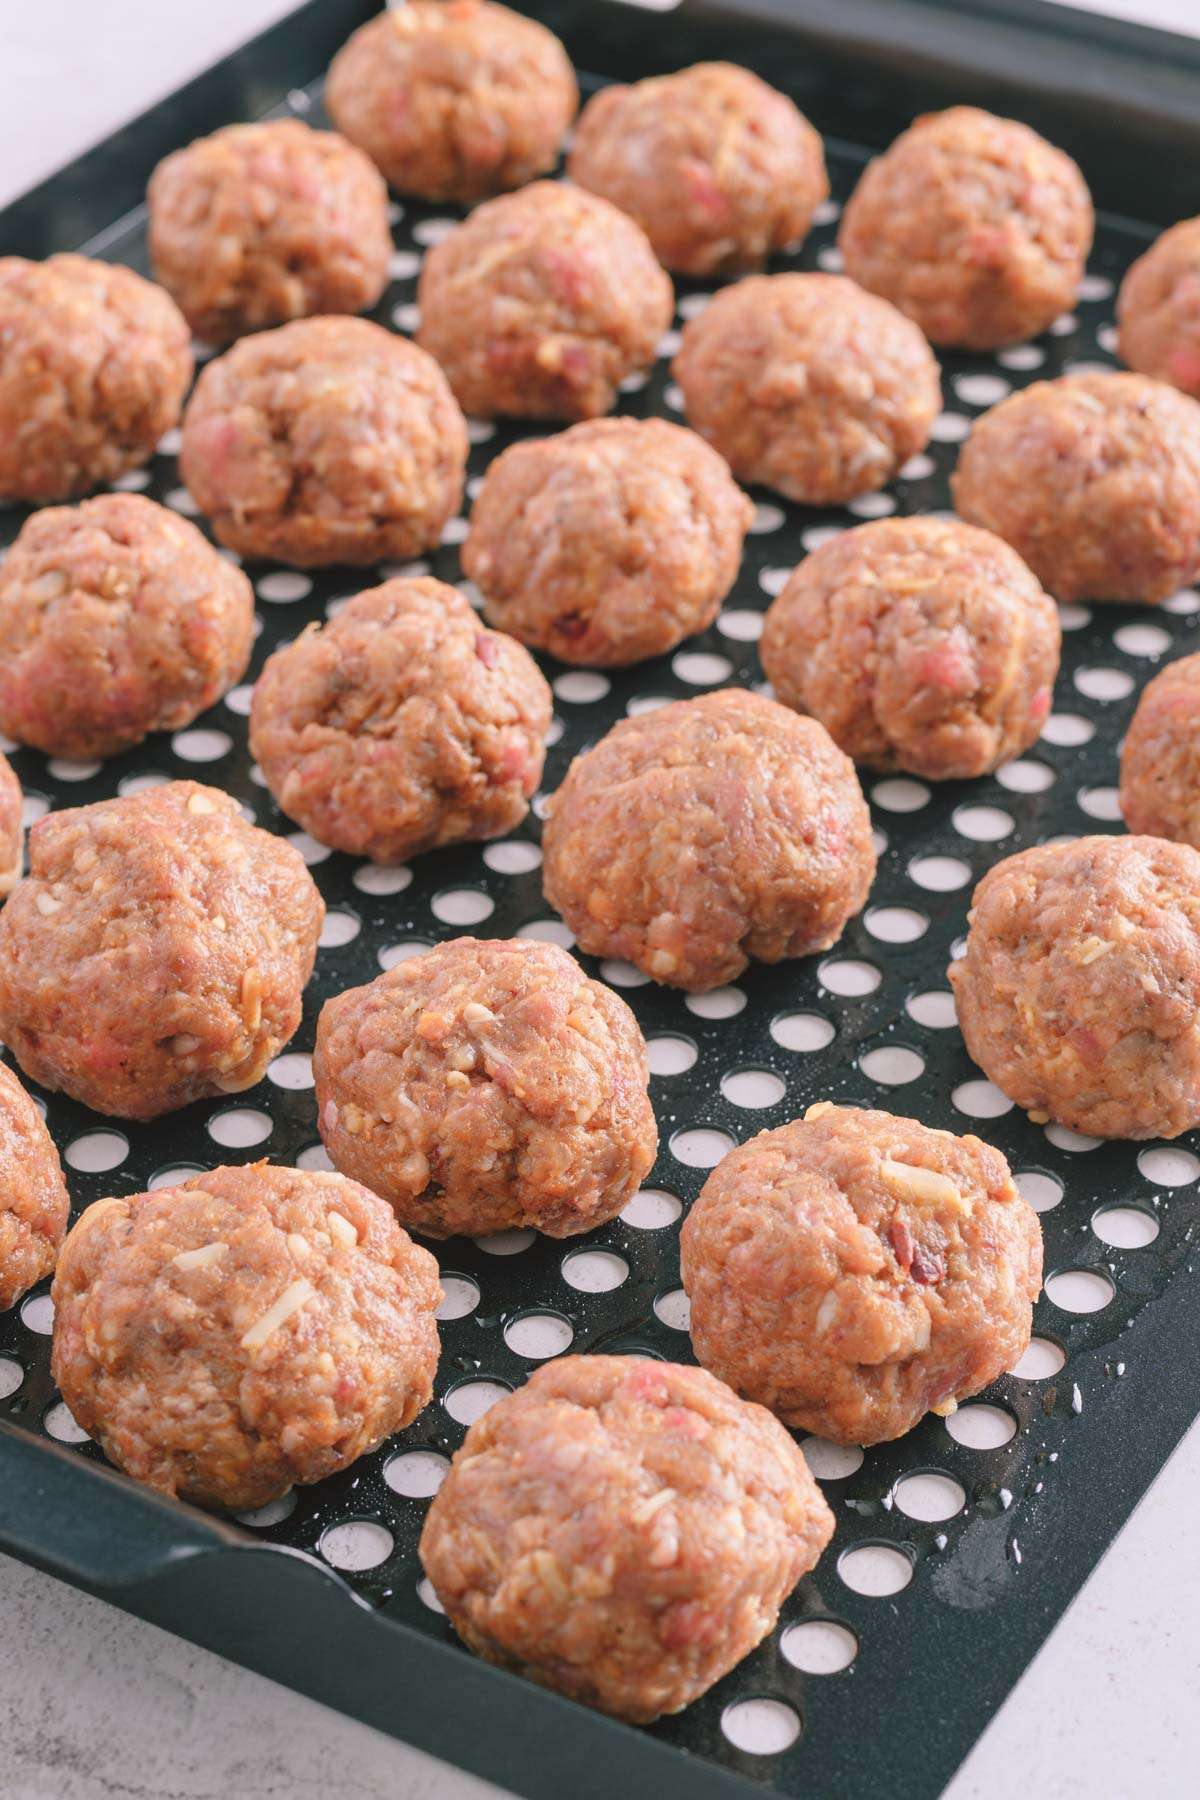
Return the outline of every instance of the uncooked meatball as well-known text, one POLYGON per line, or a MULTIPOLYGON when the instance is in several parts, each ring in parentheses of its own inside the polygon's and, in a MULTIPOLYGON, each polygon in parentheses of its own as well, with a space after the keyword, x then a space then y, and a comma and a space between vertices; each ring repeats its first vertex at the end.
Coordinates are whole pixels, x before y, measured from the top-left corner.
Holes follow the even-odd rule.
POLYGON ((807 273, 751 277, 723 290, 685 328, 672 370, 683 392, 688 422, 715 446, 741 481, 765 485, 802 504, 834 504, 880 488, 927 443, 941 404, 938 366, 917 328, 894 308, 840 276, 807 273))
POLYGON ((435 201, 472 202, 522 185, 552 168, 579 100, 574 72, 560 41, 541 24, 487 0, 410 0, 361 26, 334 59, 325 88, 325 103, 337 127, 371 157, 397 191, 435 201))
POLYGON ((644 1040, 631 1011, 614 991, 588 978, 573 958, 553 944, 518 939, 485 942, 464 936, 407 959, 366 986, 345 992, 327 1003, 320 1016, 314 1064, 320 1132, 334 1165, 388 1199, 405 1225, 432 1237, 488 1234, 529 1226, 555 1237, 573 1236, 612 1219, 631 1199, 654 1160, 658 1135, 647 1091, 648 1069, 644 1040))
POLYGON ((1170 663, 1144 688, 1121 749, 1120 778, 1120 805, 1129 832, 1167 838, 1200 848, 1200 653, 1170 663))
POLYGON ((36 1105, 7 1067, 0 1063, 0 1312, 10 1308, 34 1285, 53 1270, 68 1222, 69 1200, 58 1154, 36 1105))
POLYGON ((9 894, 21 877, 23 866, 23 798, 19 782, 6 758, 0 753, 0 901, 9 894))
POLYGON ((1118 347, 1122 360, 1137 371, 1166 381, 1195 398, 1200 398, 1200 217, 1180 222, 1162 234, 1145 254, 1133 263, 1123 279, 1117 299, 1118 347))
POLYGON ((0 257, 0 502, 48 503, 78 496, 147 462, 162 434, 176 425, 193 370, 189 328, 168 294, 126 268, 69 253, 38 263, 18 257, 0 257))
POLYGON ((778 700, 820 720, 840 747, 857 762, 882 771, 902 769, 930 779, 971 778, 987 773, 1036 742, 1049 711, 1062 641, 1057 608, 1015 552, 990 532, 935 518, 895 518, 864 524, 824 544, 800 564, 768 611, 760 647, 762 664, 778 700))
POLYGON ((385 183, 366 155, 335 133, 315 131, 297 119, 228 126, 168 156, 156 167, 148 188, 148 241, 155 276, 171 293, 195 332, 210 343, 222 344, 242 334, 316 313, 358 313, 375 305, 386 286, 392 246, 385 183))
POLYGON ((448 843, 500 837, 522 821, 540 779, 553 707, 551 691, 528 653, 511 638, 484 628, 461 592, 431 578, 398 578, 358 595, 323 630, 310 629, 271 656, 253 692, 249 744, 280 807, 322 843, 387 864, 448 843))
POLYGON ((437 364, 414 344, 366 320, 331 317, 300 320, 242 341, 204 369, 185 413, 180 466, 184 479, 220 541, 245 556, 269 558, 305 568, 340 563, 360 565, 416 556, 440 543, 442 530, 461 502, 467 447, 466 424, 437 364))
POLYGON ((877 866, 867 807, 852 765, 820 725, 750 691, 730 689, 626 719, 575 760, 552 800, 543 839, 545 893, 588 954, 629 960, 657 981, 700 993, 734 979, 753 958, 771 963, 829 948, 864 902, 877 866))
POLYGON ((984 350, 1038 334, 1073 305, 1092 242, 1094 219, 1090 194, 1076 162, 1025 125, 969 106, 921 117, 881 156, 870 162, 844 212, 838 240, 848 275, 910 316, 935 345, 984 350))
POLYGON ((841 1443, 868 1444, 900 1437, 932 1409, 945 1415, 1014 1365, 1029 1345, 1033 1305, 1042 1285, 1042 1238, 1037 1215, 1019 1193, 1004 1156, 972 1135, 959 1137, 891 1114, 820 1102, 801 1119, 759 1134, 729 1153, 710 1175, 681 1232, 681 1273, 690 1300, 692 1342, 700 1362, 741 1394, 770 1408, 784 1423, 841 1443))
POLYGON ((622 666, 665 652, 710 625, 736 576, 754 507, 733 481, 724 460, 695 434, 662 420, 619 418, 581 423, 549 439, 519 441, 492 463, 476 498, 462 555, 463 571, 479 586, 489 622, 563 661, 593 666, 622 666))
POLYGON ((640 227, 605 200, 561 182, 541 182, 481 206, 426 255, 419 280, 420 343, 442 366, 461 405, 470 414, 559 419, 589 418, 611 410, 620 380, 648 367, 673 316, 673 288, 640 227))
POLYGON ((380 1199, 342 1176, 256 1164, 199 1173, 177 1187, 97 1201, 82 1214, 63 1246, 53 1290, 55 1310, 52 1373, 75 1420, 127 1474, 161 1492, 228 1511, 259 1508, 292 1488, 335 1474, 412 1422, 429 1401, 440 1348, 434 1314, 442 1296, 435 1261, 412 1243, 380 1199))
POLYGON ((1055 1121, 1079 1132, 1105 1138, 1172 1138, 1200 1124, 1200 1039, 1195 1028, 1200 1001, 1200 852, 1159 838, 1095 836, 1030 849, 997 863, 975 889, 965 955, 949 969, 959 1021, 968 1051, 994 1083, 1038 1122, 1055 1121))
POLYGON ((1040 382, 1010 396, 976 421, 952 479, 954 502, 963 517, 998 534, 1014 547, 1045 587, 1060 600, 1162 601, 1193 578, 1200 567, 1200 404, 1163 383, 1135 374, 1097 373, 1040 382))
POLYGON ((747 69, 715 61, 627 86, 609 85, 595 94, 582 112, 568 163, 570 179, 615 204, 640 223, 666 268, 700 278, 761 267, 770 253, 798 243, 807 234, 815 209, 829 194, 821 138, 790 100, 747 69))
POLYGON ((639 1724, 683 1709, 744 1658, 774 1627, 783 1599, 816 1562, 834 1532, 834 1520, 796 1444, 765 1410, 741 1401, 705 1371, 640 1357, 595 1355, 562 1357, 537 1370, 521 1390, 505 1396, 472 1426, 429 1510, 419 1547, 425 1571, 456 1631, 477 1654, 606 1712, 639 1724))
POLYGON ((245 823, 232 796, 188 780, 96 804, 50 814, 31 827, 29 872, 0 913, 0 1035, 30 1079, 106 1114, 144 1120, 215 1094, 240 1092, 257 1082, 300 1022, 302 992, 312 970, 325 907, 299 853, 291 844, 245 823))
POLYGON ((0 568, 0 732, 54 756, 82 759, 114 755, 141 742, 149 732, 181 729, 223 696, 243 675, 251 655, 254 629, 254 593, 245 575, 217 552, 190 522, 138 495, 113 494, 30 516, 0 568))

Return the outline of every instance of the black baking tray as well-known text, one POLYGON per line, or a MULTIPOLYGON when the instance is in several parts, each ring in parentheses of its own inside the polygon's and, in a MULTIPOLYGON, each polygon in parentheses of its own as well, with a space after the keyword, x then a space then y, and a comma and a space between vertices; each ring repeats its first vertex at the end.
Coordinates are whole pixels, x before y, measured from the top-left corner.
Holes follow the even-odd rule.
MULTIPOLYGON (((669 1298, 678 1288, 677 1224, 645 1230, 620 1219, 572 1245, 538 1240, 509 1256, 461 1239, 437 1247, 443 1270, 479 1287, 478 1305, 446 1323, 435 1401, 414 1427, 340 1477, 299 1493, 290 1515, 269 1527, 219 1521, 150 1494, 109 1470, 93 1445, 56 1443, 43 1286, 0 1322, 0 1374, 20 1382, 0 1405, 0 1548, 533 1800, 607 1800, 614 1788, 698 1800, 769 1790, 792 1795, 937 1794, 1200 1409, 1200 1302, 1193 1267, 1200 1143, 1182 1139, 1164 1166, 1160 1146, 1086 1146, 996 1107, 953 1030, 924 1024, 909 1010, 914 994, 942 993, 973 881, 1000 855, 1051 836, 1120 828, 1113 805, 1117 745, 1141 685, 1165 659, 1197 648, 1200 597, 1185 594, 1165 609, 1070 608, 1051 737, 1000 777, 936 789, 867 781, 884 852, 867 911, 828 958, 748 971, 732 991, 698 1005, 663 989, 621 986, 649 1037, 682 1040, 693 1066, 652 1080, 663 1145, 647 1185, 689 1205, 706 1171, 675 1156, 693 1129, 741 1140, 827 1096, 889 1107, 955 1130, 979 1129, 1059 1202, 1043 1214, 1048 1272, 1079 1268, 1108 1278, 1113 1298, 1097 1312, 1075 1315, 1039 1299, 1034 1332, 1066 1357, 1061 1372, 1038 1380, 1003 1377, 985 1397, 1016 1423, 1008 1445, 967 1449, 935 1418, 824 1486, 839 1522, 830 1552, 786 1604, 780 1630, 688 1712, 643 1731, 618 1725, 471 1658, 419 1596, 415 1547, 426 1503, 392 1492, 383 1475, 391 1456, 416 1448, 451 1454, 463 1432, 442 1401, 473 1379, 516 1386, 534 1365, 504 1341, 514 1315, 549 1311, 571 1327, 574 1348, 691 1355, 669 1298), (839 1619, 859 1640, 852 1666, 833 1676, 802 1675, 781 1652, 781 1631, 805 1619, 839 1619), (804 1727, 796 1742, 775 1755, 737 1750, 721 1730, 727 1707, 756 1696, 784 1702, 804 1727), (394 1549, 377 1567, 338 1574, 321 1561, 322 1533, 353 1519, 384 1525, 394 1549), (838 1574, 845 1553, 868 1542, 901 1550, 913 1578, 890 1598, 858 1594, 838 1574), (910 1520, 895 1501, 901 1476, 936 1469, 960 1483, 966 1505, 943 1523, 910 1520), (577 1247, 609 1250, 629 1269, 617 1288, 583 1294, 563 1279, 563 1257, 577 1247), (1147 1247, 1115 1251, 1092 1228, 1097 1208, 1120 1202, 1158 1230, 1147 1247), (798 1013, 830 1041, 809 1054, 784 1048, 771 1026, 798 1013), (897 1086, 871 1078, 879 1048, 914 1052, 920 1072, 897 1086), (726 1078, 750 1070, 766 1076, 767 1106, 734 1105, 726 1078)), ((720 55, 752 66, 793 95, 826 134, 836 201, 912 114, 964 98, 1026 119, 1079 156, 1103 214, 1082 304, 1020 358, 944 357, 946 412, 930 449, 889 492, 901 513, 944 509, 957 442, 990 393, 1085 362, 1112 366, 1112 287, 1163 225, 1200 210, 1200 43, 1025 0, 967 8, 925 0, 766 0, 648 12, 611 0, 552 0, 529 8, 563 36, 586 89, 720 55)), ((335 48, 375 7, 360 0, 314 0, 0 214, 0 254, 82 247, 145 267, 141 199, 150 168, 169 149, 224 122, 286 110, 319 121, 321 76, 335 48)), ((455 934, 455 909, 488 913, 473 929, 488 934, 554 930, 536 867, 506 874, 473 845, 422 858, 385 893, 349 857, 325 856, 313 871, 348 941, 323 948, 291 1054, 308 1052, 323 999, 378 972, 379 956, 455 934)), ((871 510, 793 508, 764 493, 740 578, 718 625, 682 652, 590 683, 549 662, 561 732, 549 754, 545 788, 632 704, 762 679, 752 636, 773 587, 821 531, 846 527, 871 510)), ((76 1211, 103 1193, 136 1191, 167 1169, 268 1155, 286 1163, 317 1152, 312 1092, 269 1080, 248 1096, 194 1107, 154 1125, 113 1127, 62 1096, 45 1095, 49 1125, 68 1159, 113 1167, 69 1170, 76 1211), (253 1112, 262 1141, 219 1148, 209 1123, 253 1112)), ((198 721, 203 738, 160 739, 100 767, 61 765, 27 750, 12 755, 33 809, 98 800, 146 776, 196 775, 232 790, 265 827, 289 833, 247 758, 243 694, 198 721)), ((279 587, 258 564, 263 628, 253 664, 374 575, 334 569, 279 587)), ((452 214, 406 202, 396 221, 396 278, 375 316, 410 328, 418 253, 452 214)), ((622 408, 676 416, 665 360, 622 408)), ((777 266, 836 267, 831 208, 800 253, 777 266)), ((184 504, 169 443, 150 465, 147 493, 184 504)), ((472 477, 516 432, 474 433, 472 477)), ((445 580, 460 580, 454 529, 429 564, 445 580)), ((536 812, 513 837, 532 861, 540 829, 536 812)), ((0 544, 14 536, 22 515, 0 513, 0 544)), ((705 290, 679 283, 685 316, 705 290)))

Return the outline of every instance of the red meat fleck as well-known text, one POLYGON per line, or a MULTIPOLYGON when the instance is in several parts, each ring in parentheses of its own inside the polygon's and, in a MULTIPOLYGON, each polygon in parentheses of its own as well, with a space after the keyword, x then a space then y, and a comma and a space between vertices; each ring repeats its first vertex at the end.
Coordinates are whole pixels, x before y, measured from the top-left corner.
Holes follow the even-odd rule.
POLYGON ((945 1257, 927 1251, 917 1244, 913 1251, 911 1272, 915 1281, 924 1285, 934 1285, 942 1280, 946 1272, 945 1257))
POLYGON ((489 634, 479 633, 475 638, 475 652, 477 657, 487 668, 491 669, 496 667, 500 659, 499 647, 494 638, 489 634))
POLYGON ((903 1272, 907 1274, 912 1266, 914 1254, 914 1240, 906 1220, 898 1214, 893 1217, 889 1227, 888 1236, 898 1263, 903 1272))

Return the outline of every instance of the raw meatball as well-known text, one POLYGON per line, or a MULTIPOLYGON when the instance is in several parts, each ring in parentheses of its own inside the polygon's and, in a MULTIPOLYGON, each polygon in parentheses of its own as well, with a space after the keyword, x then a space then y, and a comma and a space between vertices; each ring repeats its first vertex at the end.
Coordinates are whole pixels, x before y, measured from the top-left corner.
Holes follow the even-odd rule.
POLYGON ((337 127, 371 157, 397 191, 435 201, 473 202, 521 185, 552 168, 579 99, 574 72, 560 41, 541 24, 485 0, 412 0, 362 25, 331 64, 325 91, 326 106, 337 127))
POLYGON ((966 105, 920 118, 867 168, 844 212, 838 240, 847 272, 865 287, 894 303, 937 345, 984 350, 1038 334, 1073 304, 1092 241, 1094 220, 1090 194, 1076 162, 1025 125, 966 105))
POLYGON ((50 814, 30 830, 30 872, 0 913, 0 1035, 30 1078, 106 1114, 146 1120, 200 1098, 243 1090, 256 1083, 299 1024, 302 991, 311 973, 325 908, 299 853, 290 844, 244 822, 231 795, 185 780, 109 801, 50 814))
POLYGON ((769 254, 803 240, 815 209, 829 194, 821 138, 789 99, 745 68, 714 61, 629 86, 611 85, 597 92, 582 112, 567 170, 577 184, 605 197, 640 223, 665 267, 690 276, 708 276, 761 267, 769 254))
POLYGON ((999 534, 1015 548, 1046 588, 1061 600, 1161 601, 1193 578, 1200 567, 1200 404, 1162 383, 1134 374, 1096 373, 1039 382, 1009 397, 976 421, 951 480, 955 504, 962 516, 999 534))
POLYGON ((941 404, 938 366, 919 331, 894 308, 839 276, 806 273, 751 277, 717 294, 704 311, 687 323, 672 370, 682 390, 689 422, 721 452, 740 481, 766 485, 803 504, 834 504, 882 487, 907 459, 925 447, 941 404))
POLYGON ((0 753, 0 900, 10 893, 20 878, 23 870, 23 799, 19 782, 6 758, 0 753))
POLYGON ((932 1409, 946 1415, 1017 1362, 1030 1342, 1032 1305, 1041 1288, 1042 1240, 1037 1215, 1017 1190, 1004 1156, 972 1135, 960 1137, 891 1114, 820 1102, 801 1119, 759 1134, 728 1154, 711 1174, 683 1227, 680 1272, 690 1298, 692 1343, 700 1361, 743 1395, 768 1407, 786 1424, 844 1444, 894 1440, 932 1409))
POLYGON ((421 321, 417 339, 441 364, 460 403, 469 414, 568 419, 594 417, 612 409, 620 380, 649 366, 674 313, 673 288, 640 227, 604 200, 561 182, 542 182, 481 206, 426 255, 418 288, 421 321))
POLYGON ((950 968, 958 1018, 969 1053, 991 1079, 1039 1124, 1051 1119, 1079 1132, 1105 1138, 1172 1138, 1200 1124, 1200 1039, 1195 1028, 1200 1001, 1200 852, 1159 838, 1097 836, 1032 848, 998 863, 975 889, 965 955, 950 968))
POLYGON ((357 313, 375 305, 386 285, 392 247, 385 182, 364 154, 335 133, 314 131, 299 119, 229 126, 170 155, 155 169, 148 190, 150 252, 156 277, 171 292, 195 333, 212 343, 224 343, 244 333, 315 313, 357 313))
POLYGON ((0 1311, 10 1308, 34 1285, 53 1270, 68 1222, 69 1199, 57 1151, 35 1104, 11 1072, 0 1063, 0 1311))
POLYGON ((484 629, 463 594, 433 578, 398 578, 357 595, 325 629, 311 628, 271 656, 253 693, 249 744, 280 807, 322 843, 387 864, 447 843, 500 837, 522 821, 540 779, 553 707, 551 691, 528 653, 511 638, 484 629))
POLYGON ((1193 397, 1200 398, 1200 217, 1180 222, 1160 236, 1151 248, 1129 268, 1120 287, 1117 303, 1120 357, 1133 369, 1168 382, 1193 397))
POLYGON ((1129 831, 1176 840, 1200 849, 1200 653, 1171 662, 1144 689, 1121 749, 1120 804, 1129 831))
POLYGON ((220 541, 246 556, 268 558, 303 567, 411 558, 439 544, 443 527, 461 503, 467 448, 466 424, 437 364, 414 344, 364 320, 332 317, 301 320, 240 342, 203 370, 185 415, 180 470, 220 541))
POLYGON ((750 691, 729 689, 626 719, 573 762, 552 800, 543 839, 546 898, 566 919, 585 953, 630 960, 658 982, 704 992, 738 976, 752 957, 770 963, 828 948, 864 902, 877 866, 867 807, 852 766, 820 725, 750 691))
POLYGON ((214 549, 192 523, 138 495, 114 494, 31 515, 0 568, 0 732, 55 756, 83 759, 113 755, 140 743, 149 732, 182 728, 215 703, 244 674, 253 647, 254 595, 247 577, 214 549))
POLYGON ((612 990, 586 977, 574 959, 553 944, 525 940, 481 941, 463 936, 402 962, 364 987, 345 992, 325 1004, 319 1023, 314 1068, 321 1135, 334 1164, 390 1201, 403 1223, 429 1236, 490 1234, 516 1227, 533 1227, 553 1237, 573 1236, 613 1218, 631 1198, 656 1157, 657 1131, 647 1092, 646 1046, 632 1012, 612 990))
POLYGON ((565 1356, 536 1370, 522 1389, 503 1398, 472 1426, 429 1510, 420 1543, 421 1562, 454 1627, 473 1651, 578 1700, 638 1724, 681 1710, 745 1657, 774 1627, 783 1599, 816 1562, 834 1531, 834 1520, 796 1445, 769 1414, 738 1399, 704 1371, 633 1356, 565 1356))
POLYGON ((818 718, 841 748, 857 762, 882 770, 903 769, 931 779, 970 778, 988 773, 1035 742, 1048 715, 1062 640, 1056 606, 1013 550, 989 532, 933 518, 896 518, 861 525, 822 545, 801 563, 768 611, 760 648, 763 667, 780 702, 818 718))
POLYGON ((40 263, 17 257, 0 257, 0 502, 44 503, 69 499, 114 479, 149 460, 161 435, 176 424, 194 366, 186 322, 168 295, 127 268, 64 253, 40 263))
POLYGON ((723 459, 694 433, 658 419, 619 418, 582 423, 549 439, 519 441, 492 463, 476 499, 462 556, 463 570, 480 588, 489 622, 565 662, 620 667, 664 652, 711 624, 738 571, 754 506, 736 486, 723 459))
POLYGON ((97 1201, 84 1212, 63 1246, 53 1290, 55 1309, 52 1373, 73 1416, 119 1468, 163 1493, 222 1509, 252 1509, 341 1470, 413 1421, 430 1399, 439 1350, 434 1313, 441 1299, 436 1263, 413 1243, 378 1198, 342 1176, 258 1165, 214 1168, 172 1188, 97 1201))

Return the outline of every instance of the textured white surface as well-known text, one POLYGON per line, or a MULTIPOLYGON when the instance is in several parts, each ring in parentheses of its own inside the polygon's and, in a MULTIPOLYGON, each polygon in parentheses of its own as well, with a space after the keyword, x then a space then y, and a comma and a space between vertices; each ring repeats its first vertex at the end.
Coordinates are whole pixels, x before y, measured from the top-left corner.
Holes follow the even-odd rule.
MULTIPOLYGON (((411 1800, 482 1800, 499 1792, 5 1558, 0 1558, 0 1791, 6 1800, 411 1800)), ((1192 1528, 1200 1476, 1199 1427, 1191 1434, 949 1789, 950 1800, 991 1800, 1003 1793, 1053 1800, 1169 1800, 1195 1791, 1195 1699, 1200 1671, 1200 1537, 1192 1528)), ((294 0, 166 0, 46 0, 20 7, 12 0, 0 8, 0 66, 5 72, 6 105, 0 111, 0 205, 289 9, 294 0)), ((1199 0, 1091 0, 1094 9, 1200 31, 1199 0)))

